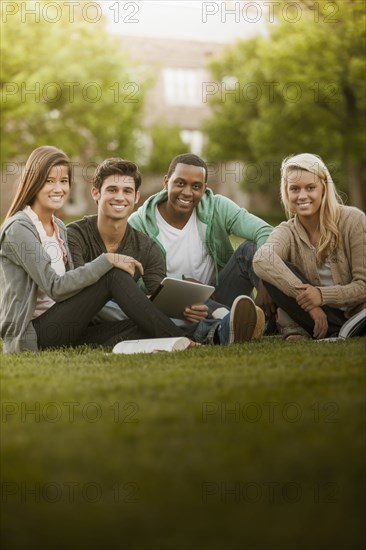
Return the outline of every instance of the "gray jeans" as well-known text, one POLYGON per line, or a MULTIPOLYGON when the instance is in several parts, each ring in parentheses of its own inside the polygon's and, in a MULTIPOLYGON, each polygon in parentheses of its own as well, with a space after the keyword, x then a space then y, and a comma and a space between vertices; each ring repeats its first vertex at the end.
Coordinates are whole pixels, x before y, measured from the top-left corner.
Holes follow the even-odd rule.
POLYGON ((219 278, 218 285, 215 285, 216 281, 213 283, 216 287, 215 296, 217 302, 231 308, 233 302, 237 296, 242 295, 250 296, 254 288, 258 286, 259 279, 254 272, 253 267, 253 257, 257 249, 256 245, 251 241, 246 241, 239 246, 234 252, 230 259, 224 267, 219 273, 219 278))
POLYGON ((133 279, 126 273, 118 269, 114 268, 96 282, 73 296, 61 302, 56 303, 44 313, 32 321, 38 337, 38 345, 40 349, 89 344, 111 346, 122 340, 146 338, 185 336, 187 331, 183 331, 153 305, 139 288, 133 279), (128 316, 128 320, 106 322, 99 325, 91 325, 91 320, 108 300, 115 300, 128 316))

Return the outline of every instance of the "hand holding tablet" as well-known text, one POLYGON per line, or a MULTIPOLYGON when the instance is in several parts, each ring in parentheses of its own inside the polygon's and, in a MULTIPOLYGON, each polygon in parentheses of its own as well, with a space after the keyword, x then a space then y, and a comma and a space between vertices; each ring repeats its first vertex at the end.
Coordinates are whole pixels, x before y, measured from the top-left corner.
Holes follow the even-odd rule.
POLYGON ((150 298, 158 308, 169 317, 179 319, 185 319, 183 312, 184 309, 194 304, 200 304, 206 302, 215 290, 215 287, 194 282, 166 277, 161 283, 159 287, 150 298))

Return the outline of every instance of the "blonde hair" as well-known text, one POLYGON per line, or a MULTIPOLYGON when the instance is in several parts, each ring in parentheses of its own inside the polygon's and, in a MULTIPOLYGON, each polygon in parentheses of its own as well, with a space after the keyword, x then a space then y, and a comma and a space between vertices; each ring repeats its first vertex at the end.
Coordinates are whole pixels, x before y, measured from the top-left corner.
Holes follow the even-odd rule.
POLYGON ((69 181, 71 186, 71 162, 68 156, 61 150, 52 146, 42 146, 33 150, 26 163, 25 168, 17 188, 16 193, 9 210, 6 215, 5 219, 9 218, 18 211, 23 210, 25 206, 32 205, 35 200, 37 194, 41 190, 45 183, 50 170, 55 166, 65 165, 68 169, 69 181))
POLYGON ((319 215, 319 221, 320 237, 317 249, 316 258, 318 264, 323 264, 329 254, 333 254, 340 242, 341 236, 338 227, 338 223, 340 215, 340 206, 343 202, 336 189, 332 178, 326 166, 323 161, 319 156, 307 153, 289 156, 282 162, 281 169, 281 199, 289 219, 294 216, 290 208, 290 203, 288 195, 288 174, 295 171, 306 171, 314 174, 319 178, 323 187, 323 193, 319 215))

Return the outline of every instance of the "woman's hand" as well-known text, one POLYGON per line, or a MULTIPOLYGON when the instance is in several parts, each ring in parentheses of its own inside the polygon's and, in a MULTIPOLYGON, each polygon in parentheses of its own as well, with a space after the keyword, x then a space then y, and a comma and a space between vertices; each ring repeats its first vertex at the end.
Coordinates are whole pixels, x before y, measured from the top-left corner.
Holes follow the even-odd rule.
POLYGON ((323 338, 326 336, 328 329, 328 324, 327 317, 325 313, 321 307, 314 307, 308 312, 311 317, 314 321, 314 325, 313 334, 314 338, 318 339, 323 338))
POLYGON ((316 287, 309 284, 303 284, 295 287, 299 292, 296 298, 297 303, 306 311, 310 312, 312 308, 320 306, 322 303, 322 296, 320 290, 316 287))
POLYGON ((121 255, 121 254, 110 253, 106 253, 107 258, 113 266, 124 271, 128 273, 133 277, 135 273, 137 267, 142 277, 144 273, 142 264, 130 256, 121 255))
POLYGON ((195 304, 185 308, 183 312, 183 314, 186 320, 192 323, 198 323, 202 320, 208 317, 208 307, 204 304, 195 304))

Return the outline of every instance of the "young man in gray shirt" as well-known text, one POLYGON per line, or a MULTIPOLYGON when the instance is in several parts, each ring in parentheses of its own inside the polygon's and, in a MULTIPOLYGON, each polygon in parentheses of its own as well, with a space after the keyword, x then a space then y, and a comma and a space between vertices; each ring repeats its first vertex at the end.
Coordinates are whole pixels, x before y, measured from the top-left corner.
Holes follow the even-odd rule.
MULTIPOLYGON (((130 256, 141 263, 144 269, 143 282, 148 294, 152 294, 156 289, 165 275, 165 259, 158 246, 146 235, 128 225, 128 219, 140 197, 139 188, 141 184, 141 175, 135 163, 125 160, 114 158, 103 161, 97 168, 91 191, 93 199, 97 202, 98 215, 89 215, 80 220, 68 224, 67 228, 69 244, 75 267, 83 265, 103 253, 110 252, 130 256)), ((136 269, 135 280, 141 279, 140 273, 136 269)))

